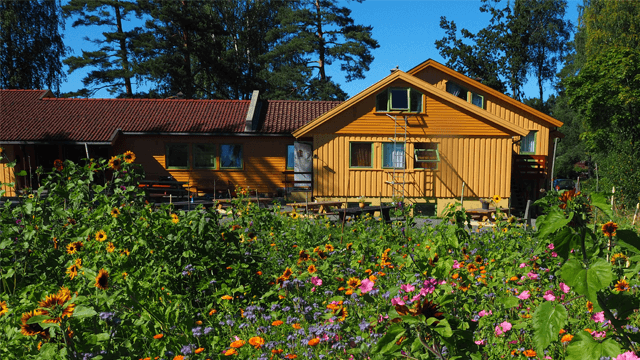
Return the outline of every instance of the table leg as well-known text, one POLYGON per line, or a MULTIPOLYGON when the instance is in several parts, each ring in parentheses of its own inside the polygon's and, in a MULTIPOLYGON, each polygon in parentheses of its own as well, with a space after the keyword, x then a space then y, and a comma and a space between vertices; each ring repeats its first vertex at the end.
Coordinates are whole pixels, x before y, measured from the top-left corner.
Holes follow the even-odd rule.
POLYGON ((385 221, 385 222, 389 223, 391 221, 390 218, 390 210, 392 209, 381 209, 382 216, 385 221))

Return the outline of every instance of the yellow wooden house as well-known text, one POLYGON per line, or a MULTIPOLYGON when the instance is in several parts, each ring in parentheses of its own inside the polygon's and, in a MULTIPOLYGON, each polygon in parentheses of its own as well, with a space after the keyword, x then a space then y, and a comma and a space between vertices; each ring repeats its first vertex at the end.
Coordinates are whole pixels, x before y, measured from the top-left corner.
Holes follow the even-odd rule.
POLYGON ((547 178, 554 137, 561 136, 557 130, 561 122, 442 65, 431 59, 406 72, 397 70, 348 100, 293 132, 297 140, 313 142, 313 196, 320 199, 353 199, 365 196, 372 203, 388 201, 395 197, 403 197, 415 202, 435 202, 440 210, 450 202, 464 198, 466 207, 480 206, 479 200, 497 195, 502 198, 501 206, 508 206, 515 190, 520 198, 531 199, 543 187, 547 178))

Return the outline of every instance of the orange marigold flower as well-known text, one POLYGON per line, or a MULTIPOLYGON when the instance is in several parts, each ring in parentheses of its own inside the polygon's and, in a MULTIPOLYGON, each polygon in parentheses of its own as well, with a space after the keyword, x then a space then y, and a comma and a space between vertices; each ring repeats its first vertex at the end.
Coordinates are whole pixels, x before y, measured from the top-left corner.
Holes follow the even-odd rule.
POLYGON ((249 344, 253 346, 257 349, 261 347, 265 344, 265 340, 262 338, 257 336, 249 339, 249 344))
POLYGON ((215 309, 211 309, 209 312, 209 316, 211 316, 216 313, 217 313, 217 310, 215 309))
POLYGON ((573 338, 574 336, 570 334, 566 334, 562 336, 561 341, 563 343, 570 342, 573 338))
POLYGON ((293 328, 298 330, 302 328, 300 324, 296 323, 295 322, 292 326, 293 328))
POLYGON ((529 349, 522 352, 524 353, 521 353, 527 357, 536 357, 537 354, 536 353, 534 350, 529 349))
POLYGON ((280 354, 285 351, 282 349, 273 349, 271 350, 272 354, 280 354))
POLYGON ((308 343, 309 346, 315 346, 319 344, 320 343, 320 339, 318 338, 314 338, 308 341, 308 343))
POLYGON ((561 335, 567 332, 563 329, 560 329, 559 334, 561 335))
POLYGON ((157 334, 152 337, 155 339, 159 339, 163 338, 164 335, 162 334, 157 334))
POLYGON ((234 298, 228 295, 223 295, 221 298, 221 299, 226 300, 231 300, 234 298))
POLYGON ((279 326, 283 324, 283 321, 277 320, 272 322, 272 326, 279 326))
POLYGON ((240 348, 246 344, 246 342, 245 341, 240 339, 235 341, 230 344, 230 347, 235 348, 240 348))
POLYGON ((616 231, 618 226, 617 224, 611 221, 608 222, 602 225, 602 231, 604 234, 605 235, 610 237, 616 235, 616 231))
POLYGON ((287 359, 296 359, 297 357, 297 355, 295 354, 289 354, 284 357, 287 359))
POLYGON ((184 356, 182 355, 178 355, 174 356, 173 360, 184 360, 184 356))
POLYGON ((226 356, 236 355, 238 354, 236 350, 232 348, 230 349, 229 349, 223 354, 226 356))
POLYGON ((194 350, 194 353, 198 354, 204 351, 205 349, 201 347, 202 348, 198 348, 194 350))

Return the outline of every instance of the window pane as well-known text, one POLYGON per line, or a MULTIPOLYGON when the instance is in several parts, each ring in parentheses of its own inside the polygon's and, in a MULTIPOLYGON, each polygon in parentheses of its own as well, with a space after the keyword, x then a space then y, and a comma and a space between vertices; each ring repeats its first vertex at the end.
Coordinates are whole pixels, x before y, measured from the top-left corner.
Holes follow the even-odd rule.
POLYGON ((415 143, 414 146, 415 153, 414 154, 414 168, 429 169, 437 169, 439 160, 438 143, 427 142, 429 143, 415 143))
POLYGON ((481 108, 484 108, 483 103, 484 103, 484 99, 483 96, 473 93, 471 93, 471 103, 481 108))
POLYGON ((405 168, 405 159, 404 144, 383 143, 383 168, 405 168))
POLYGON ((411 102, 411 107, 410 111, 413 112, 422 112, 422 98, 423 98, 421 93, 412 89, 410 90, 411 102))
POLYGON ((242 146, 239 144, 224 144, 220 146, 221 152, 220 156, 221 168, 242 168, 242 146))
POLYGON ((295 146, 293 145, 288 145, 287 148, 287 159, 286 168, 289 169, 293 169, 294 167, 294 162, 295 146))
POLYGON ((181 167, 185 168, 188 167, 188 161, 189 157, 187 144, 167 144, 166 149, 166 167, 181 167))
POLYGON ((409 110, 408 89, 390 89, 391 97, 391 110, 409 110))
POLYGON ((215 152, 216 144, 193 144, 194 160, 194 168, 215 168, 216 164, 216 159, 215 152))
POLYGON ((536 132, 534 131, 530 131, 528 135, 521 140, 520 149, 520 153, 535 153, 535 136, 536 132))
POLYGON ((376 100, 376 111, 388 111, 388 93, 385 89, 385 91, 377 95, 376 100))
POLYGON ((372 143, 368 142, 351 142, 350 145, 351 152, 350 155, 350 167, 372 167, 372 143))
POLYGON ((446 87, 446 91, 468 102, 467 97, 467 92, 458 85, 454 83, 450 82, 447 82, 446 87))

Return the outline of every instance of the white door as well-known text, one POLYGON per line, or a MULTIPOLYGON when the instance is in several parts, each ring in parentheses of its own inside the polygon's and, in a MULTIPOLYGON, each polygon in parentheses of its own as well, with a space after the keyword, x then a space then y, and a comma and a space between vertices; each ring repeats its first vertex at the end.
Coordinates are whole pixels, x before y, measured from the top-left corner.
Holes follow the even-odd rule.
POLYGON ((298 188, 302 187, 307 188, 311 188, 312 184, 312 174, 300 174, 298 173, 312 172, 312 146, 310 143, 302 142, 294 142, 294 179, 295 183, 294 187, 298 188))

